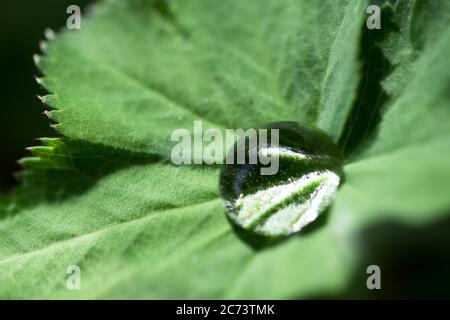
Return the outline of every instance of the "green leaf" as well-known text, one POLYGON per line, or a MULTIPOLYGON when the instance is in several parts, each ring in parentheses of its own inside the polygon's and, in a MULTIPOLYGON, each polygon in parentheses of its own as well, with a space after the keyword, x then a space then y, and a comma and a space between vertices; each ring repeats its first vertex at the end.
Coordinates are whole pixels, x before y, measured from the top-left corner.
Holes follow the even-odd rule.
MULTIPOLYGON (((316 288, 314 279, 323 279, 324 275, 317 273, 315 263, 322 261, 322 268, 328 271, 330 282, 326 285, 334 286, 342 281, 341 277, 336 278, 331 272, 340 262, 336 254, 329 256, 327 250, 318 255, 316 251, 319 245, 325 248, 333 244, 325 229, 321 232, 302 239, 292 239, 282 246, 272 248, 260 254, 234 232, 223 212, 223 205, 217 194, 218 170, 205 168, 178 167, 158 162, 136 164, 136 160, 116 158, 119 162, 116 167, 106 176, 92 184, 87 180, 82 193, 61 199, 45 194, 71 184, 68 177, 80 182, 88 173, 79 166, 86 162, 100 163, 104 155, 111 155, 118 150, 106 150, 96 155, 89 152, 94 147, 76 142, 46 139, 46 158, 35 158, 24 160, 29 172, 24 178, 28 185, 49 174, 48 170, 58 166, 49 185, 41 179, 45 199, 32 205, 17 204, 21 208, 4 213, 0 226, 0 256, 1 282, 0 295, 5 298, 117 298, 171 298, 259 296, 260 284, 256 283, 241 288, 242 283, 259 278, 261 272, 278 273, 278 267, 265 264, 275 258, 283 265, 289 262, 290 267, 285 279, 271 285, 271 297, 294 297, 300 288, 289 280, 301 268, 310 273, 300 291, 313 292, 316 288), (65 272, 69 265, 78 265, 82 270, 82 289, 78 291, 66 290, 65 272), (299 250, 304 253, 302 257, 290 258, 299 250), (305 256, 311 257, 306 265, 305 256), (172 186, 168 193, 167 186, 172 186)), ((44 154, 39 148, 35 153, 44 154)))
POLYGON ((310 127, 316 121, 337 138, 349 111, 358 84, 357 61, 359 31, 364 12, 364 1, 350 1, 346 6, 331 0, 312 5, 307 2, 292 0, 255 2, 226 0, 206 7, 203 0, 189 1, 112 1, 97 8, 95 17, 84 22, 81 32, 70 32, 49 43, 47 54, 38 65, 47 76, 42 82, 52 94, 45 98, 46 103, 57 110, 50 112, 59 132, 68 137, 140 152, 153 153, 168 156, 174 144, 169 139, 175 128, 192 128, 193 120, 204 120, 204 127, 229 128, 259 127, 273 121, 297 119, 310 127), (230 13, 240 13, 227 18, 230 13))
POLYGON ((346 220, 342 234, 349 238, 352 234, 349 230, 358 230, 359 225, 373 223, 387 219, 399 219, 411 224, 423 223, 447 214, 450 207, 450 200, 448 196, 450 173, 450 95, 449 91, 450 75, 446 66, 446 58, 450 52, 450 8, 448 2, 438 4, 432 1, 403 1, 397 9, 397 22, 400 31, 391 35, 383 45, 386 54, 396 66, 395 71, 383 83, 388 93, 392 96, 377 132, 367 148, 347 164, 345 169, 346 183, 342 188, 332 215, 338 222, 341 218, 346 220), (433 26, 416 26, 425 21, 433 26), (420 46, 417 39, 427 39, 420 46), (431 15, 433 20, 427 20, 431 15))
POLYGON ((294 120, 306 126, 323 128, 337 143, 355 123, 359 127, 372 121, 361 111, 361 81, 368 79, 362 57, 370 57, 362 45, 366 2, 311 1, 287 0, 241 1, 224 0, 209 4, 201 0, 178 1, 111 0, 97 5, 93 16, 83 19, 82 30, 63 33, 50 43, 39 65, 45 75, 42 83, 52 93, 44 99, 54 109, 49 115, 64 138, 43 140, 41 147, 32 148, 32 157, 24 159, 23 185, 0 201, 0 298, 292 298, 342 294, 356 272, 361 274, 365 229, 379 222, 391 220, 420 225, 446 215, 450 207, 448 182, 450 178, 450 118, 449 75, 446 61, 450 48, 448 4, 443 1, 400 1, 392 18, 399 29, 368 48, 378 46, 395 69, 381 84, 390 98, 381 107, 384 115, 376 130, 366 132, 369 139, 354 137, 358 152, 346 160, 344 183, 338 192, 336 203, 324 218, 300 234, 278 241, 259 237, 236 228, 227 220, 218 190, 219 169, 206 166, 174 166, 167 160, 172 148, 171 133, 176 128, 192 129, 193 120, 204 120, 204 127, 231 128, 259 127, 271 121, 294 120), (66 271, 71 264, 81 268, 81 290, 67 290, 66 271))

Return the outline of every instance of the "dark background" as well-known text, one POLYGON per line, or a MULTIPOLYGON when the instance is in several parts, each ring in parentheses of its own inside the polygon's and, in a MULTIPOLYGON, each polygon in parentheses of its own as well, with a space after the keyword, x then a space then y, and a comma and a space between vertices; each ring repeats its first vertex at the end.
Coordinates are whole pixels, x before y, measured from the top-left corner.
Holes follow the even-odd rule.
POLYGON ((95 1, 92 0, 15 0, 2 2, 0 14, 0 60, 1 68, 0 93, 0 193, 9 190, 18 183, 14 177, 14 172, 21 170, 16 161, 21 158, 28 155, 26 147, 38 145, 36 138, 43 137, 55 136, 56 132, 49 127, 49 120, 41 113, 46 109, 35 95, 46 93, 35 81, 33 77, 40 75, 32 59, 33 54, 40 53, 39 43, 44 37, 43 33, 46 28, 50 28, 56 31, 65 27, 68 16, 66 12, 67 7, 72 4, 79 5, 83 13, 87 5, 95 1))

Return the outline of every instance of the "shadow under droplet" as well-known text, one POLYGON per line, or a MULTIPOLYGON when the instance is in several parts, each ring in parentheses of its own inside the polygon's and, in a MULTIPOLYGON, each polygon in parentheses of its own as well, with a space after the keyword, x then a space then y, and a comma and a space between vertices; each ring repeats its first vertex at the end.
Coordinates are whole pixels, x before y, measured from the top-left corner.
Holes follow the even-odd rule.
POLYGON ((235 223, 227 215, 227 218, 232 227, 232 228, 235 233, 239 238, 250 246, 253 250, 257 251, 269 248, 274 246, 286 240, 289 237, 278 237, 276 238, 257 234, 253 231, 244 229, 235 223))

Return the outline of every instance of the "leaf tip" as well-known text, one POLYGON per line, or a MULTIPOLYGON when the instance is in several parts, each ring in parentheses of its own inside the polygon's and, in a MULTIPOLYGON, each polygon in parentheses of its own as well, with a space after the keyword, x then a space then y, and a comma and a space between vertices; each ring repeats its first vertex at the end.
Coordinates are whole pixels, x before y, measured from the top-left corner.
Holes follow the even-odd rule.
POLYGON ((54 31, 52 29, 48 28, 47 27, 44 31, 44 35, 47 40, 53 40, 55 36, 54 31))
POLYGON ((45 53, 47 50, 48 44, 47 46, 47 41, 42 40, 42 41, 39 42, 39 47, 42 53, 45 53))
POLYGON ((42 87, 43 83, 43 78, 35 76, 34 78, 37 84, 41 85, 42 87))
POLYGON ((58 130, 59 124, 50 124, 50 127, 53 129, 58 130))
POLYGON ((37 54, 34 54, 33 56, 33 60, 36 66, 39 66, 39 64, 41 60, 41 56, 37 54))
POLYGON ((47 118, 51 120, 52 118, 52 111, 45 110, 43 113, 47 118))
POLYGON ((37 95, 36 96, 41 102, 41 103, 45 104, 46 103, 46 99, 45 96, 37 95))

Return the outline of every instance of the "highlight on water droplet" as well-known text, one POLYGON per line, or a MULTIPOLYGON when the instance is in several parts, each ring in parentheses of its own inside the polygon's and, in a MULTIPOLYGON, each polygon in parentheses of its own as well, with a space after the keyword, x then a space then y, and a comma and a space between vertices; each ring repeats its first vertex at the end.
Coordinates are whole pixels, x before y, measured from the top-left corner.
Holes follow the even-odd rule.
MULTIPOLYGON (((230 219, 239 226, 259 234, 273 237, 286 236, 299 231, 311 223, 332 204, 343 176, 340 153, 329 137, 321 131, 307 129, 294 122, 276 122, 265 127, 269 129, 278 129, 278 135, 277 148, 270 143, 258 144, 256 150, 249 149, 249 144, 240 142, 240 146, 246 148, 245 153, 257 152, 259 156, 278 157, 279 165, 278 173, 271 175, 262 175, 260 169, 265 166, 259 162, 255 164, 227 164, 223 166, 220 178, 220 190, 230 219)), ((232 157, 237 151, 238 141, 234 147, 228 157, 232 157)))

